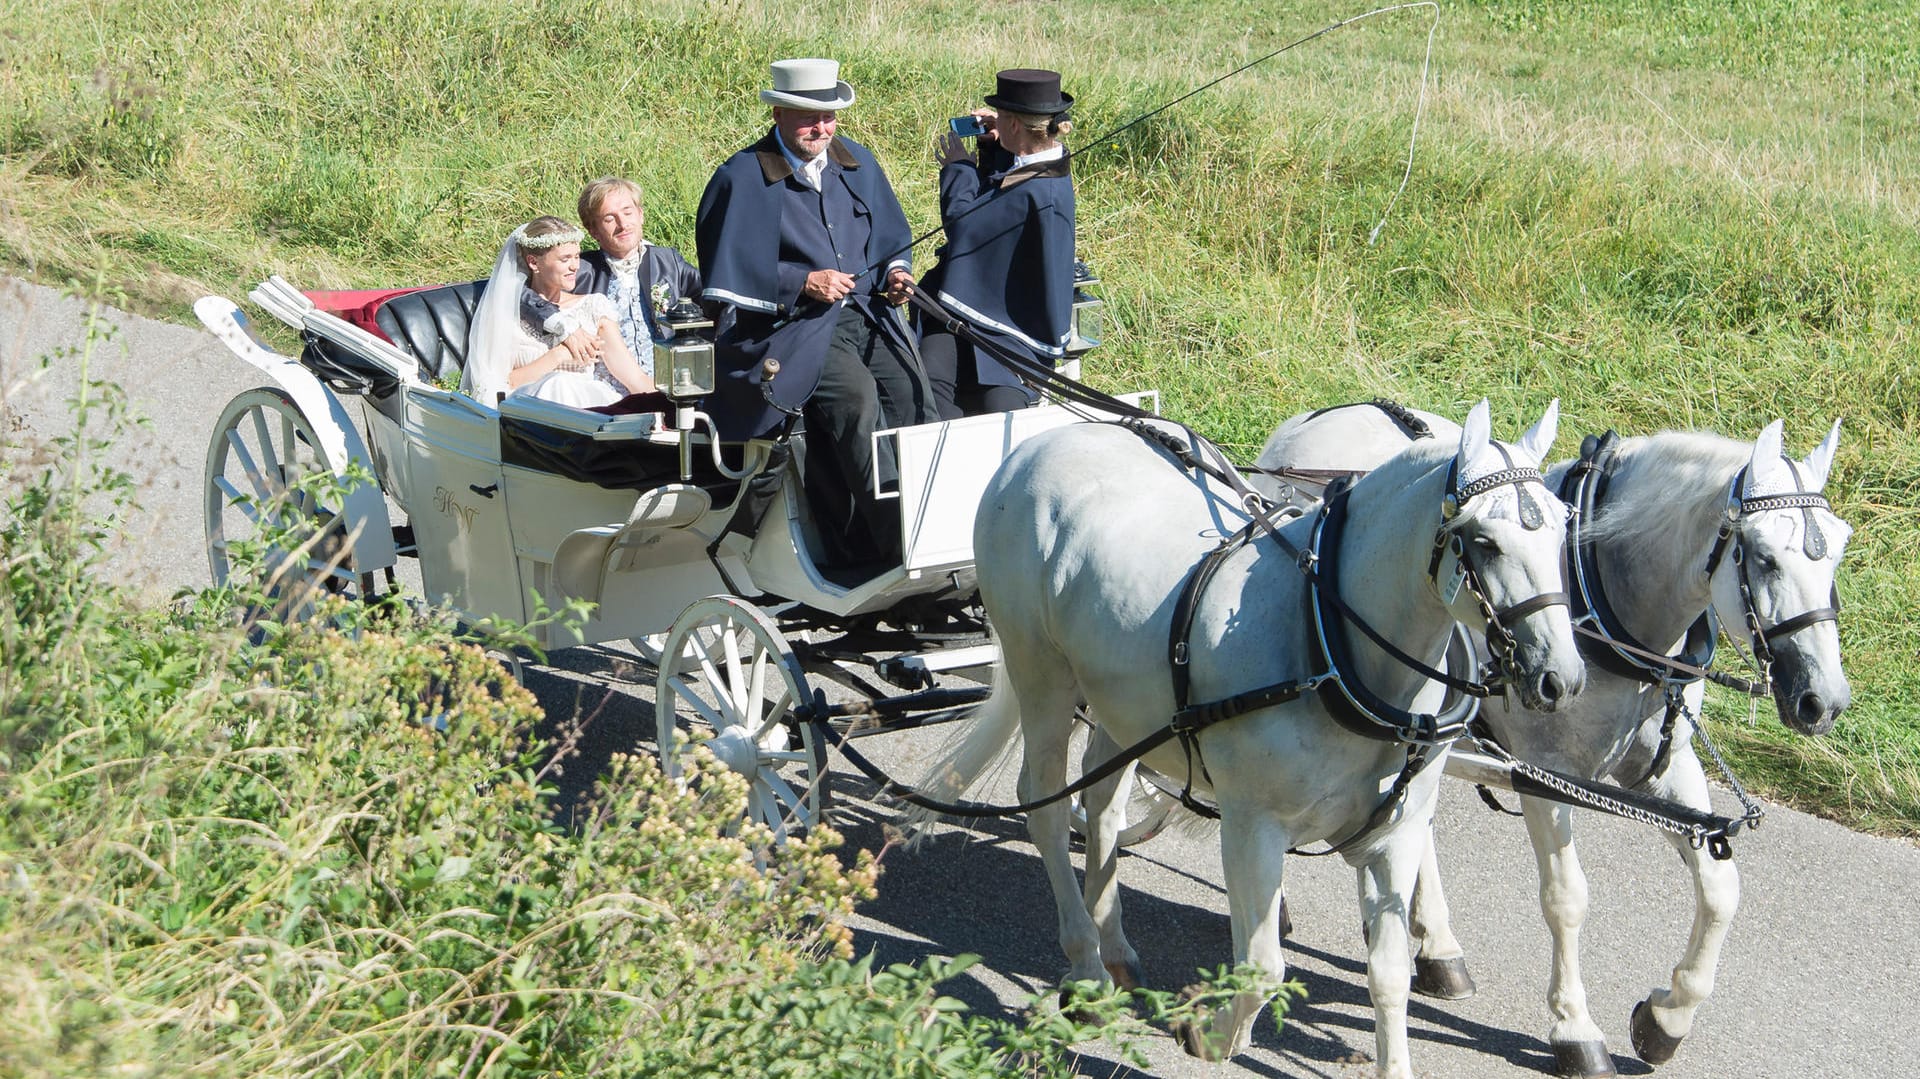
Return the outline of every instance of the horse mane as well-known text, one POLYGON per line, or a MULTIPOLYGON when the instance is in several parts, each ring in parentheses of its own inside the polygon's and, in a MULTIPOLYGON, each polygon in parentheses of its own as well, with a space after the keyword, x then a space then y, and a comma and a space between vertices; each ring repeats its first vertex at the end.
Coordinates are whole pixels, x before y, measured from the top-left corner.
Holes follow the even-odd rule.
POLYGON ((1591 540, 1618 548, 1629 560, 1671 561, 1673 552, 1715 526, 1724 509, 1727 488, 1734 474, 1751 459, 1754 446, 1712 433, 1663 431, 1654 435, 1622 440, 1608 493, 1595 519, 1585 524, 1591 540))

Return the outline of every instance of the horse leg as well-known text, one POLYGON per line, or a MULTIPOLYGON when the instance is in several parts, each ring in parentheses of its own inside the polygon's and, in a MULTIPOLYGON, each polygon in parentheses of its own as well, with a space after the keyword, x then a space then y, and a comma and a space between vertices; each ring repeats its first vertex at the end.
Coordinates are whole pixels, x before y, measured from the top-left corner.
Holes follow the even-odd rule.
POLYGON ((1463 999, 1474 995, 1476 987, 1464 961, 1464 951, 1451 929, 1450 915, 1438 869, 1433 828, 1427 830, 1410 912, 1410 930, 1417 944, 1414 962, 1413 990, 1423 995, 1449 1000, 1463 999))
MULTIPOLYGON (((1022 677, 1008 665, 1021 706, 1024 759, 1018 792, 1023 801, 1064 789, 1077 689, 1062 658, 1054 666, 1041 659, 1039 677, 1022 677)), ((1028 832, 1042 859, 1056 903, 1060 941, 1069 962, 1068 981, 1106 982, 1107 975, 1102 963, 1098 937, 1073 868, 1070 847, 1070 809, 1064 798, 1027 814, 1028 832)))
MULTIPOLYGON (((1228 899, 1235 963, 1253 965, 1276 986, 1285 980, 1285 962, 1280 940, 1279 923, 1285 853, 1291 842, 1283 823, 1265 812, 1230 805, 1223 797, 1221 808, 1221 857, 1228 899)), ((1209 1026, 1183 1025, 1175 1032, 1189 1054, 1209 1060, 1223 1060, 1244 1050, 1250 1043, 1253 1024, 1265 1002, 1257 992, 1235 995, 1225 1016, 1214 1016, 1209 1026)))
POLYGON ((1552 961, 1548 991, 1548 1005, 1552 1019, 1547 1033, 1558 1076, 1601 1077, 1617 1075, 1602 1032, 1591 1016, 1580 972, 1578 939, 1589 905, 1587 882, 1572 841, 1572 807, 1525 796, 1520 801, 1537 862, 1540 906, 1552 940, 1552 961))
MULTIPOLYGON (((1714 860, 1708 852, 1695 848, 1683 837, 1668 833, 1667 837, 1682 858, 1693 880, 1696 908, 1687 949, 1672 972, 1670 987, 1656 989, 1633 1010, 1630 1029, 1634 1051, 1650 1065, 1670 1061, 1682 1039, 1690 1033, 1697 1009, 1712 992, 1721 948, 1740 901, 1740 884, 1737 870, 1732 860, 1714 860)), ((1701 764, 1689 747, 1684 753, 1676 752, 1656 792, 1702 810, 1709 806, 1706 781, 1701 764)))
POLYGON ((1376 1074, 1383 1079, 1411 1079, 1411 1070, 1406 1025, 1410 994, 1409 931, 1409 907, 1419 871, 1422 847, 1430 849, 1429 824, 1408 826, 1384 842, 1379 850, 1356 868, 1362 917, 1367 928, 1369 994, 1375 1010, 1376 1074))
MULTIPOLYGON (((1081 793, 1087 821, 1085 843, 1086 863, 1084 897, 1087 910, 1098 928, 1104 968, 1115 984, 1125 989, 1139 988, 1144 980, 1139 958, 1123 931, 1118 881, 1119 832, 1124 818, 1125 799, 1118 795, 1132 780, 1132 766, 1081 793)), ((1083 755, 1082 774, 1089 772, 1117 755, 1120 748, 1104 730, 1095 726, 1083 755)))

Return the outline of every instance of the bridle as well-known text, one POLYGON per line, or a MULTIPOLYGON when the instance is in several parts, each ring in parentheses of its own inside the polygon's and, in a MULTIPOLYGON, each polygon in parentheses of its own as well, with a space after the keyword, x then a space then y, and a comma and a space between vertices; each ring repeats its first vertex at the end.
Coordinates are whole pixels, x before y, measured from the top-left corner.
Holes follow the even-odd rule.
POLYGON ((1540 472, 1536 468, 1514 464, 1504 445, 1490 443, 1506 461, 1506 467, 1463 484, 1459 482, 1457 458, 1449 465, 1446 490, 1442 500, 1442 523, 1435 535, 1427 572, 1443 604, 1450 605, 1464 586, 1479 604, 1485 624, 1486 642, 1500 680, 1510 682, 1517 676, 1516 661, 1518 642, 1511 629, 1530 615, 1552 606, 1571 607, 1569 594, 1565 590, 1545 592, 1498 609, 1489 600, 1482 573, 1455 523, 1467 503, 1474 497, 1507 486, 1515 488, 1521 523, 1530 532, 1545 525, 1544 512, 1527 491, 1528 484, 1546 485, 1540 472), (1443 573, 1443 567, 1450 563, 1452 568, 1443 573))
MULTIPOLYGON (((1724 559, 1736 567, 1742 614, 1756 668, 1763 684, 1770 686, 1774 642, 1823 622, 1837 622, 1842 604, 1835 585, 1831 591, 1828 606, 1814 608, 1770 625, 1764 624, 1757 607, 1744 540, 1744 522, 1755 515, 1782 510, 1800 510, 1804 525, 1802 549, 1810 559, 1824 559, 1828 547, 1813 510, 1832 510, 1828 499, 1818 491, 1797 490, 1778 494, 1745 496, 1740 493, 1747 479, 1750 466, 1742 468, 1730 482, 1723 517, 1705 565, 1705 575, 1710 580, 1724 559)), ((1785 462, 1799 485, 1799 468, 1790 460, 1785 462)))

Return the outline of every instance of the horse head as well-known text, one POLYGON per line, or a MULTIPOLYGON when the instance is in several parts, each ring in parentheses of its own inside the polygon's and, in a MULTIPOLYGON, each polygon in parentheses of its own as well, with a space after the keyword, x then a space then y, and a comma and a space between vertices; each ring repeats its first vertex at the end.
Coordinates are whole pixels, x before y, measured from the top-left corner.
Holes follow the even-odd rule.
POLYGON ((1837 619, 1839 605, 1835 576, 1852 528, 1832 512, 1824 492, 1842 426, 1837 420, 1824 440, 1798 463, 1784 455, 1782 420, 1765 427, 1755 442, 1750 461, 1729 486, 1725 518, 1708 565, 1714 607, 1724 625, 1741 628, 1763 671, 1771 675, 1774 699, 1783 725, 1811 736, 1825 733, 1850 703, 1850 687, 1842 669, 1837 619))
POLYGON ((1504 445, 1491 439, 1488 404, 1484 399, 1472 409, 1461 431, 1443 511, 1443 524, 1435 538, 1434 583, 1455 618, 1468 624, 1484 624, 1489 647, 1504 678, 1528 709, 1550 711, 1582 690, 1586 671, 1574 642, 1560 565, 1567 511, 1541 480, 1538 468, 1557 432, 1557 398, 1518 442, 1504 445))

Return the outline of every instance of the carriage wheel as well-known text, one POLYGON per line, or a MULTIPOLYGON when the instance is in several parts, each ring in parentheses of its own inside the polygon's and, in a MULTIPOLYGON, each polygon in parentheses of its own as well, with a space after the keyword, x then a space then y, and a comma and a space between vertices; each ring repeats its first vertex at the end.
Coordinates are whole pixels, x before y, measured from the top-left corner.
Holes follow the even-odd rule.
MULTIPOLYGON (((630 638, 629 643, 639 658, 644 662, 658 669, 663 655, 666 643, 671 631, 638 636, 630 638)), ((705 626, 695 637, 704 647, 713 648, 717 645, 720 632, 717 626, 705 626)), ((690 651, 690 645, 682 651, 690 651)))
POLYGON ((288 394, 271 386, 245 391, 230 402, 218 422, 207 454, 205 518, 211 575, 215 584, 226 584, 236 567, 236 556, 250 546, 258 550, 263 583, 276 601, 274 611, 282 616, 310 614, 313 602, 325 594, 363 600, 375 590, 373 576, 354 573, 350 567, 351 536, 338 491, 315 493, 300 486, 304 479, 336 473, 335 463, 327 460, 311 425, 288 394))
MULTIPOLYGON (((1147 775, 1151 770, 1138 763, 1125 773, 1123 819, 1118 838, 1119 846, 1124 847, 1143 842, 1156 836, 1164 829, 1178 804, 1178 799, 1150 780, 1147 775)), ((1076 710, 1075 731, 1070 742, 1069 759, 1082 758, 1093 728, 1081 709, 1076 710)), ((1088 813, 1077 794, 1070 801, 1069 825, 1075 834, 1083 838, 1089 833, 1088 813)), ((1083 761, 1081 775, 1100 763, 1083 761)))
POLYGON ((796 721, 794 706, 810 696, 805 671, 768 618, 755 607, 733 597, 717 596, 698 601, 684 611, 661 645, 655 707, 658 746, 667 775, 678 776, 688 739, 676 719, 681 715, 714 731, 707 745, 728 768, 749 780, 747 819, 767 825, 778 839, 810 829, 821 821, 828 797, 825 751, 811 725, 796 721))

